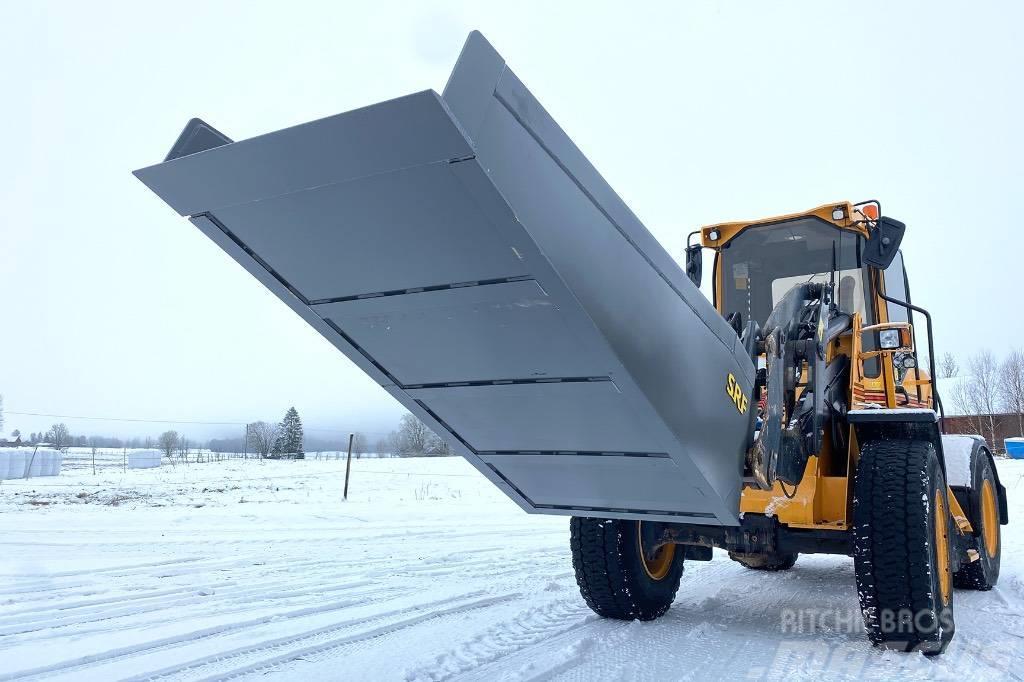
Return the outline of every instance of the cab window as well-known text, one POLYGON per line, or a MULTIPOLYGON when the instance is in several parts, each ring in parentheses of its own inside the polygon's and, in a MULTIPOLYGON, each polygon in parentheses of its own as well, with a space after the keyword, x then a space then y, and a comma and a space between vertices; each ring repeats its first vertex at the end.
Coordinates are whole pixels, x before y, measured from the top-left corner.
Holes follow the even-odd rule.
POLYGON ((838 270, 835 277, 837 302, 844 313, 860 312, 866 324, 870 324, 873 317, 865 281, 866 271, 860 260, 860 237, 816 218, 803 218, 773 225, 748 228, 735 237, 720 253, 716 263, 721 270, 721 302, 723 315, 740 312, 744 322, 754 320, 763 326, 774 307, 793 286, 810 281, 829 282, 834 262, 838 270))
MULTIPOLYGON (((909 298, 905 275, 902 253, 898 252, 896 256, 884 273, 885 296, 909 303, 909 298)), ((908 311, 906 307, 887 301, 887 313, 889 322, 909 322, 908 311)))

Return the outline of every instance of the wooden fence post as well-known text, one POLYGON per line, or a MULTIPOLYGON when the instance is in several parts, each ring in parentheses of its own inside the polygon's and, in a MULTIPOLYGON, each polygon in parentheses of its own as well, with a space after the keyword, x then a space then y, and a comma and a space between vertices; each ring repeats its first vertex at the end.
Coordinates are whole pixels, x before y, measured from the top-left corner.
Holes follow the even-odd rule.
POLYGON ((346 466, 343 500, 347 500, 349 481, 351 461, 354 434, 350 433, 348 444, 348 450, 346 466))

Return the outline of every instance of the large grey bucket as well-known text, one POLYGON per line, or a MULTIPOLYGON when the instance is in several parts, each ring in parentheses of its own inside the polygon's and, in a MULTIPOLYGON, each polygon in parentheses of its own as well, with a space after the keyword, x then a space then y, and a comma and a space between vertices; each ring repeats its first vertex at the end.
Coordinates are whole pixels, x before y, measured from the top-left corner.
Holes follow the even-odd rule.
POLYGON ((736 335, 479 33, 471 34, 442 97, 429 90, 236 143, 199 121, 190 122, 165 162, 135 172, 144 183, 211 238, 521 506, 530 512, 736 525, 744 453, 750 437, 752 414, 740 411, 726 391, 729 374, 749 398, 755 372, 736 335))

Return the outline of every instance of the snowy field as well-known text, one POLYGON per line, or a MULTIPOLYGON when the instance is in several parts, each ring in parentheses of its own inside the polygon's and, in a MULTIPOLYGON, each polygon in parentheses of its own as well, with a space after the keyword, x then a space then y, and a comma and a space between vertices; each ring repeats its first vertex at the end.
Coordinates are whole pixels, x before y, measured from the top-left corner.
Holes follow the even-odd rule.
POLYGON ((0 679, 95 680, 205 680, 226 679, 339 680, 601 680, 902 678, 907 679, 1023 679, 1024 668, 1024 462, 999 461, 999 471, 1010 495, 1011 526, 1005 528, 1000 585, 990 593, 956 592, 957 635, 945 656, 933 659, 872 650, 861 631, 851 559, 803 555, 793 570, 772 575, 747 571, 718 551, 711 563, 689 562, 675 605, 663 619, 652 623, 602 621, 591 614, 577 593, 569 556, 567 518, 525 515, 459 458, 408 460, 354 460, 349 502, 341 501, 344 461, 228 461, 154 470, 71 470, 57 478, 0 482, 0 679))

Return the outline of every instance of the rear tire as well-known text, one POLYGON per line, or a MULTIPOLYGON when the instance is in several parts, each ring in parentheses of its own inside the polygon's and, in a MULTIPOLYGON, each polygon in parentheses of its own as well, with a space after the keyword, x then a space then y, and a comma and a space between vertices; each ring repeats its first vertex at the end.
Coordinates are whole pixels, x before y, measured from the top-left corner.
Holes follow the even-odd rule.
POLYGON ((862 612, 869 637, 874 644, 905 651, 920 651, 932 655, 942 653, 955 632, 952 602, 952 531, 945 482, 936 452, 930 442, 911 440, 882 440, 863 443, 856 475, 853 509, 855 571, 862 612))
POLYGON ((958 588, 985 591, 992 589, 998 581, 1001 559, 1001 547, 998 487, 990 459, 984 451, 977 449, 972 453, 971 469, 972 486, 969 492, 973 514, 969 521, 977 533, 976 540, 979 558, 975 561, 964 564, 954 575, 954 586, 958 588))
POLYGON ((730 559, 749 569, 767 571, 778 571, 791 569, 798 559, 799 553, 743 553, 730 551, 728 555, 730 559))
POLYGON ((663 546, 650 560, 645 560, 641 553, 642 522, 572 517, 570 524, 570 541, 576 579, 585 602, 594 612, 603 617, 625 620, 653 620, 663 615, 670 607, 677 591, 683 570, 683 552, 680 547, 671 544, 663 546))

